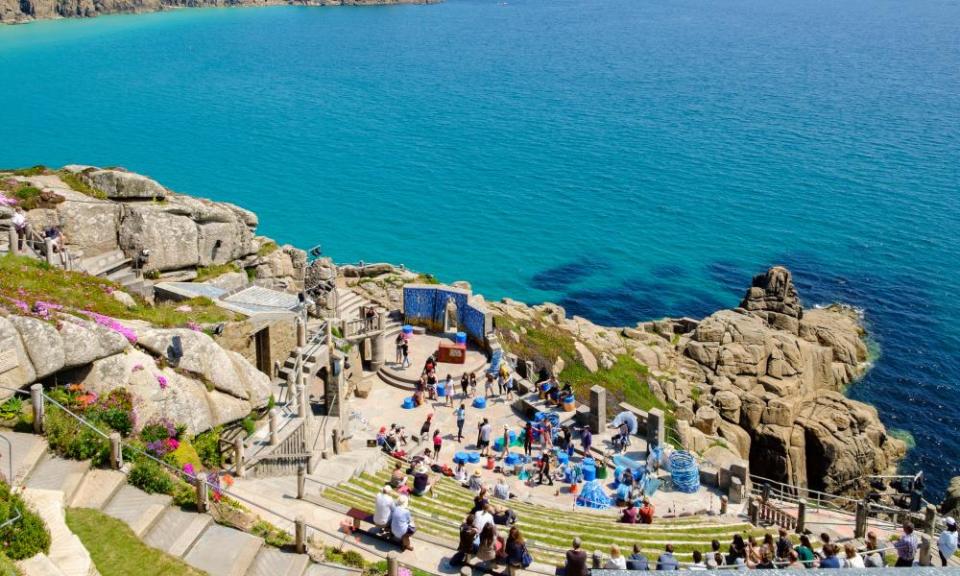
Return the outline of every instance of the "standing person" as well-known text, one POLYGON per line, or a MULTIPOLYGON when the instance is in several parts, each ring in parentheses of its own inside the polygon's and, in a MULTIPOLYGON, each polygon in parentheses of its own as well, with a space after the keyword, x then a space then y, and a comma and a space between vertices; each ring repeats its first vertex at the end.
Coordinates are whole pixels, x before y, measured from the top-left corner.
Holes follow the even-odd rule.
POLYGON ((528 567, 532 561, 520 530, 517 526, 511 526, 505 546, 507 570, 508 576, 515 576, 518 569, 528 567))
POLYGON ((404 340, 402 332, 397 334, 395 341, 395 364, 400 365, 402 364, 403 356, 403 346, 404 340))
POLYGON ((913 562, 918 548, 919 542, 917 535, 914 532, 914 528, 912 523, 908 521, 903 523, 902 529, 903 533, 899 539, 893 543, 897 553, 896 567, 909 567, 913 566, 913 562))
POLYGON ((946 529, 941 534, 938 540, 938 549, 943 567, 947 567, 948 559, 954 555, 958 548, 958 528, 957 523, 953 517, 946 517, 944 520, 946 525, 946 529))
POLYGON ((402 357, 402 361, 401 368, 405 369, 411 366, 411 362, 409 356, 409 342, 404 338, 401 348, 402 357))
POLYGON ((504 424, 503 429, 503 448, 501 458, 505 458, 509 451, 509 426, 506 424, 504 424))
POLYGON ((479 429, 479 440, 478 444, 481 456, 489 457, 491 455, 490 450, 490 440, 492 431, 492 427, 487 419, 485 417, 479 429))
POLYGON ((493 385, 493 375, 488 372, 485 375, 485 391, 484 396, 487 400, 490 396, 494 396, 493 385))
POLYGON ((453 398, 454 394, 452 380, 452 376, 448 373, 444 384, 445 400, 445 404, 448 408, 453 406, 453 398))
POLYGON ((434 454, 434 460, 435 462, 439 460, 439 454, 442 447, 443 440, 441 434, 440 430, 438 427, 434 432, 433 438, 434 454))
POLYGON ((478 385, 475 373, 470 373, 469 377, 470 395, 472 397, 476 396, 477 390, 478 385))
POLYGON ((462 396, 464 400, 468 397, 469 379, 465 372, 461 377, 460 382, 462 392, 462 396))
POLYGON ((465 422, 465 404, 461 403, 460 407, 454 411, 456 419, 456 423, 458 431, 457 438, 458 443, 462 442, 463 434, 463 429, 465 422))
POLYGON ((540 426, 541 440, 541 451, 544 453, 548 452, 552 447, 552 425, 548 419, 544 419, 540 426))
POLYGON ((15 211, 11 219, 11 222, 15 230, 17 237, 17 243, 18 251, 22 251, 28 234, 29 225, 22 207, 18 206, 15 211))
POLYGON ((532 452, 532 446, 534 435, 534 431, 533 424, 528 421, 525 428, 524 435, 524 452, 526 456, 530 456, 532 452))
POLYGON ((588 576, 587 557, 587 553, 581 549, 582 543, 580 537, 575 537, 572 542, 572 548, 566 552, 566 556, 564 570, 565 576, 588 576))
POLYGON ((541 455, 540 464, 540 470, 538 480, 538 484, 542 484, 545 475, 551 487, 554 485, 551 473, 550 462, 550 457, 549 453, 545 452, 541 455))
POLYGON ((391 532, 395 539, 400 540, 404 550, 414 550, 409 541, 416 529, 413 518, 408 508, 408 497, 402 494, 398 499, 391 518, 391 532))
POLYGON ((507 379, 505 384, 506 390, 506 397, 508 401, 513 401, 513 391, 515 387, 515 381, 513 375, 510 375, 507 379))
POLYGON ((592 444, 592 432, 589 426, 584 426, 584 427, 581 433, 581 438, 582 448, 584 453, 584 457, 589 457, 592 444))
POLYGON ((432 423, 432 419, 433 413, 428 414, 426 419, 422 425, 420 431, 419 439, 419 443, 422 443, 427 440, 432 423))

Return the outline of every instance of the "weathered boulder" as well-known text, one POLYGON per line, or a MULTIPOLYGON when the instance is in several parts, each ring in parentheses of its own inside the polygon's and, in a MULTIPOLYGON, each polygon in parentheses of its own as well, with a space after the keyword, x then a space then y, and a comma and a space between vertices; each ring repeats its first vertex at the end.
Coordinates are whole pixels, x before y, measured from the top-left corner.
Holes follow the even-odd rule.
POLYGON ((574 340, 574 345, 578 358, 582 364, 586 367, 589 372, 596 373, 599 368, 597 360, 595 356, 587 346, 578 340, 574 340))
POLYGON ((796 334, 799 332, 799 322, 803 315, 803 309, 789 270, 778 266, 770 269, 764 274, 755 276, 745 298, 741 303, 740 307, 757 315, 765 320, 771 327, 796 334))
POLYGON ((137 306, 136 300, 129 294, 121 290, 116 290, 111 293, 111 297, 118 302, 127 308, 133 308, 137 306))
POLYGON ((960 516, 960 476, 956 476, 951 479, 947 489, 945 499, 941 504, 940 511, 945 516, 949 515, 956 519, 960 516))
POLYGON ((699 430, 708 435, 716 435, 720 417, 717 411, 711 406, 701 406, 696 412, 694 417, 693 424, 699 430))
POLYGON ((109 198, 126 200, 135 199, 148 200, 165 198, 167 190, 157 182, 143 175, 116 169, 89 169, 78 173, 84 179, 92 186, 105 192, 109 198))
POLYGON ((0 371, 0 388, 0 398, 9 398, 13 393, 3 388, 19 388, 34 381, 36 377, 36 372, 20 334, 13 323, 5 317, 0 316, 0 350, 10 355, 5 360, 2 373, 0 371))
POLYGON ((128 254, 135 254, 143 250, 149 250, 149 258, 144 268, 144 272, 172 270, 197 266, 200 260, 199 253, 199 235, 196 223, 188 217, 168 213, 154 206, 129 206, 119 229, 119 245, 128 254))
POLYGON ((735 423, 740 423, 741 407, 742 403, 740 398, 736 393, 731 390, 719 390, 714 396, 714 403, 721 417, 730 422, 735 423))
POLYGON ((177 329, 149 329, 138 331, 138 344, 153 354, 172 360, 176 355, 175 339, 179 337, 179 346, 182 356, 171 364, 180 370, 196 374, 213 388, 237 398, 248 401, 255 407, 265 405, 270 393, 270 382, 268 377, 258 371, 241 356, 223 349, 205 333, 184 328, 177 329))
POLYGON ((124 352, 130 346, 129 341, 122 335, 109 328, 90 321, 68 315, 62 315, 60 325, 60 333, 63 344, 64 368, 73 368, 88 364, 98 359, 124 352))
POLYGON ((56 211, 59 217, 59 224, 71 246, 77 246, 81 248, 85 256, 89 256, 118 249, 118 230, 120 218, 120 205, 115 203, 97 200, 84 196, 82 201, 68 200, 58 205, 56 211))
POLYGON ((10 316, 9 320, 19 333, 34 369, 36 373, 35 378, 44 378, 62 369, 65 363, 63 341, 60 334, 54 326, 47 322, 34 318, 19 316, 10 316))

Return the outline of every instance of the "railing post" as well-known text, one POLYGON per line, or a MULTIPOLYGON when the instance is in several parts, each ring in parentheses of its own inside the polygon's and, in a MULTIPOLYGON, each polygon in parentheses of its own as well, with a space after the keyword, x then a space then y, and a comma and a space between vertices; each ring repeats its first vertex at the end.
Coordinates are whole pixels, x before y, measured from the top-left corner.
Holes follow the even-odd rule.
POLYGON ((861 539, 865 536, 866 532, 867 515, 866 510, 867 510, 866 505, 863 501, 858 501, 856 504, 855 523, 854 538, 861 539))
POLYGON ((398 555, 396 551, 392 551, 387 554, 387 576, 398 576, 399 570, 399 562, 398 555))
POLYGON ((44 408, 43 385, 39 383, 31 385, 31 397, 33 409, 33 416, 34 418, 33 427, 35 434, 43 434, 44 430, 44 408))
POLYGON ((729 499, 725 494, 720 497, 720 515, 726 515, 728 511, 728 507, 729 499))
POLYGON ((245 476, 244 448, 243 437, 237 437, 234 441, 234 446, 236 475, 241 478, 245 476))
POLYGON ((751 497, 748 504, 748 508, 751 525, 752 523, 755 527, 759 525, 759 499, 756 497, 751 497))
POLYGON ((805 520, 806 510, 807 504, 805 499, 799 499, 798 504, 798 510, 796 528, 796 533, 801 534, 805 531, 805 520))
POLYGON ((933 538, 936 538, 935 527, 937 512, 937 508, 931 504, 927 504, 925 510, 925 515, 924 520, 926 532, 933 538))
POLYGON ((119 432, 113 432, 109 435, 110 447, 110 464, 112 469, 118 470, 123 467, 123 462, 121 438, 119 432))
POLYGON ((298 554, 302 554, 305 553, 306 547, 306 522, 304 516, 297 516, 295 520, 295 549, 298 554))
POLYGON ((307 418, 309 400, 306 393, 306 387, 301 376, 301 381, 297 383, 298 407, 298 414, 300 418, 307 418))
POLYGON ((206 513, 209 508, 209 499, 208 486, 206 480, 199 474, 195 479, 197 507, 199 513, 206 513))
POLYGON ((279 443, 279 410, 275 407, 270 410, 269 417, 270 445, 275 446, 279 443))
POLYGON ((332 436, 333 450, 335 455, 338 455, 340 451, 339 430, 335 429, 332 432, 332 436))
POLYGON ((55 264, 54 250, 53 249, 54 242, 52 238, 44 238, 45 250, 45 255, 47 263, 51 265, 55 264))
POLYGON ((300 347, 305 347, 307 342, 306 333, 306 325, 302 318, 298 318, 296 323, 297 335, 297 345, 300 347))
POLYGON ((9 253, 16 255, 20 253, 19 246, 19 239, 18 234, 15 227, 11 225, 8 229, 9 253))
POLYGON ((305 480, 306 472, 303 465, 298 468, 297 479, 297 499, 302 500, 305 495, 305 480))

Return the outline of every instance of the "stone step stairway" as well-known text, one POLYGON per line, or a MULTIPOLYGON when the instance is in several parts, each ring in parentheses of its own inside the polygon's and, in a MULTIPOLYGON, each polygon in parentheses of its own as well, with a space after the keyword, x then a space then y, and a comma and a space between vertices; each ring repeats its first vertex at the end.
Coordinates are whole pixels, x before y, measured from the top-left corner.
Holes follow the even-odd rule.
POLYGON ((122 286, 125 291, 147 297, 150 287, 148 283, 133 267, 132 259, 128 258, 123 251, 118 249, 80 260, 80 269, 91 275, 106 278, 122 286))
POLYGON ((286 576, 355 575, 356 570, 338 566, 313 563, 307 555, 288 552, 266 545, 262 538, 215 523, 209 515, 184 510, 172 504, 168 495, 148 494, 129 484, 123 471, 90 468, 89 462, 63 459, 46 451, 46 441, 40 436, 3 431, 14 446, 11 463, 27 500, 36 508, 51 530, 52 543, 49 555, 39 555, 18 564, 26 576, 95 576, 99 574, 82 544, 65 523, 62 513, 66 507, 92 508, 125 522, 144 543, 178 558, 211 576, 286 576))

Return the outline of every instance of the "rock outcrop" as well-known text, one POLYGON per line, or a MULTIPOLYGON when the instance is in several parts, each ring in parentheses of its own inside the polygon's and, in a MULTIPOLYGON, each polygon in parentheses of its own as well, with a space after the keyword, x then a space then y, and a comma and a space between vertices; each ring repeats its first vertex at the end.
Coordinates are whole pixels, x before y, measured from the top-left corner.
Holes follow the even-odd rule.
MULTIPOLYGON (((489 304, 496 314, 507 317, 520 328, 542 322, 568 332, 574 340, 576 359, 590 370, 596 369, 595 358, 602 358, 608 366, 611 358, 626 354, 648 367, 650 391, 672 407, 684 447, 699 452, 718 445, 749 461, 752 474, 835 492, 851 489, 854 480, 865 474, 882 473, 895 466, 906 450, 903 443, 888 435, 873 407, 844 397, 841 390, 865 372, 869 356, 858 314, 842 306, 804 310, 789 270, 778 266, 755 278, 738 308, 719 311, 701 320, 668 319, 617 329, 597 326, 580 317, 567 318, 564 309, 551 303, 532 307, 510 300, 489 304)), ((551 359, 540 359, 538 368, 557 371, 551 359)), ((509 343, 512 337, 507 332, 502 340, 509 343)))
POLYGON ((946 496, 940 507, 941 514, 945 516, 950 516, 956 519, 960 519, 960 476, 956 476, 951 479, 946 492, 946 496))
POLYGON ((0 23, 16 23, 44 19, 82 17, 93 17, 101 14, 122 13, 141 13, 188 7, 253 6, 283 5, 334 6, 410 4, 432 4, 440 0, 248 0, 0 0, 0 23))

